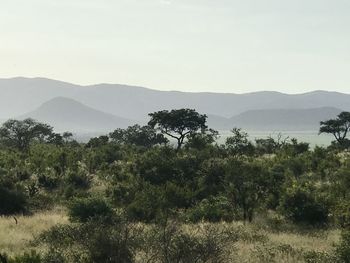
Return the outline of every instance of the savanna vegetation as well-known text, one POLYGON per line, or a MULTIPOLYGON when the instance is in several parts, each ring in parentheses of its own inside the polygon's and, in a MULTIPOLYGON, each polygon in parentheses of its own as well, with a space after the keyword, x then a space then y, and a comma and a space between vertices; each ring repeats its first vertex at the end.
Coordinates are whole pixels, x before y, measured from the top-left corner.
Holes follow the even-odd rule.
POLYGON ((126 129, 118 129, 106 135, 90 139, 89 143, 80 143, 74 140, 71 133, 58 134, 48 125, 30 119, 6 121, 0 129, 0 263, 126 262, 158 262, 173 263, 212 262, 350 262, 350 160, 348 132, 350 128, 350 113, 343 112, 336 119, 321 122, 320 132, 334 134, 335 142, 328 147, 316 147, 311 149, 308 144, 292 138, 262 138, 250 141, 247 133, 238 128, 234 128, 224 144, 217 144, 218 132, 206 126, 206 116, 190 109, 152 112, 147 126, 134 125, 126 129))

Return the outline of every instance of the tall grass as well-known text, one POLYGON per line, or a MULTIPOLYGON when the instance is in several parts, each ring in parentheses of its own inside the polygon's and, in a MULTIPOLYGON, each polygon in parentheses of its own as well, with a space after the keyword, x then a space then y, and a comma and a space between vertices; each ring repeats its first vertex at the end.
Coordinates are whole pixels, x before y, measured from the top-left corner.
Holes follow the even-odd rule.
MULTIPOLYGON (((333 245, 339 240, 340 234, 338 230, 323 230, 311 229, 307 231, 272 231, 267 228, 263 228, 256 224, 244 225, 240 222, 232 223, 217 223, 217 227, 231 228, 233 233, 238 236, 238 242, 232 242, 232 258, 230 262, 254 263, 259 262, 284 262, 288 263, 301 262, 327 262, 322 258, 318 261, 305 261, 305 254, 324 256, 331 253, 334 247, 333 245)), ((0 252, 5 252, 10 255, 21 254, 32 249, 31 242, 35 237, 44 231, 57 224, 63 224, 68 223, 68 218, 65 211, 61 209, 55 209, 55 210, 37 213, 31 216, 16 216, 17 224, 13 217, 0 217, 0 252)), ((185 226, 185 231, 194 231, 198 228, 198 224, 194 225, 189 224, 185 226)))
POLYGON ((9 255, 20 254, 31 249, 30 241, 31 241, 39 234, 53 226, 57 224, 63 224, 68 222, 68 218, 64 210, 57 208, 51 211, 40 212, 30 216, 17 215, 17 216, 0 217, 0 252, 5 252, 9 255))

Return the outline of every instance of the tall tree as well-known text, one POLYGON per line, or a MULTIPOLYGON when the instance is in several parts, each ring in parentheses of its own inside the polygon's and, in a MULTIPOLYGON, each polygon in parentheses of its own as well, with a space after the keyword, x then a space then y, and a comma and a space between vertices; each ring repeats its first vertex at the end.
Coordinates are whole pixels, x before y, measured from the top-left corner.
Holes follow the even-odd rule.
POLYGON ((4 143, 5 145, 17 148, 21 151, 27 151, 31 143, 36 140, 38 141, 45 142, 53 133, 53 128, 46 124, 38 122, 29 118, 24 120, 14 120, 12 119, 5 122, 0 128, 0 141, 4 143))
POLYGON ((151 118, 148 124, 152 127, 159 130, 160 132, 169 136, 177 140, 177 150, 179 150, 183 144, 185 139, 189 136, 199 131, 203 132, 207 129, 206 122, 207 116, 200 114, 193 109, 180 109, 176 110, 170 110, 172 111, 164 110, 148 114, 151 118))
POLYGON ((331 119, 326 121, 321 121, 320 123, 321 127, 320 128, 319 133, 325 133, 332 134, 340 145, 344 146, 347 141, 347 136, 350 129, 350 112, 341 112, 335 119, 331 119))

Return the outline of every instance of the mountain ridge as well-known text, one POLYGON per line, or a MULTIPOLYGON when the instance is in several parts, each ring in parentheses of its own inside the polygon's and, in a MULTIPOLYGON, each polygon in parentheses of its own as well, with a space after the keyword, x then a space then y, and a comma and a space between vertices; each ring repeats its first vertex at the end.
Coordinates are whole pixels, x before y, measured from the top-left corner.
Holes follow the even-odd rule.
POLYGON ((94 109, 125 118, 143 122, 148 119, 148 113, 164 109, 193 108, 202 113, 229 118, 249 110, 278 109, 304 109, 324 107, 333 107, 350 111, 350 94, 324 91, 316 91, 298 94, 287 94, 274 91, 265 91, 240 94, 234 93, 194 92, 172 91, 159 91, 142 87, 118 84, 100 84, 83 86, 44 78, 30 78, 18 77, 20 78, 0 79, 0 120, 21 115, 36 109, 45 102, 56 97, 64 97, 76 100, 94 109))

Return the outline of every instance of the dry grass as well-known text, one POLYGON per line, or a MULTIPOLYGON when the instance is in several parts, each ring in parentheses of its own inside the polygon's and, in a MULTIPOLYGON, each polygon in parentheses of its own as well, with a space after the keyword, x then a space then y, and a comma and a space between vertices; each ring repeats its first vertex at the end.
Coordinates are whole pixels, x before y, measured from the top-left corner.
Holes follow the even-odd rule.
MULTIPOLYGON (((340 234, 338 230, 319 231, 315 230, 303 233, 285 232, 270 232, 253 225, 244 225, 238 222, 228 224, 220 223, 218 225, 235 228, 240 240, 232 245, 232 254, 236 261, 244 263, 269 262, 293 263, 300 262, 304 262, 303 252, 313 251, 318 252, 330 252, 333 248, 333 244, 337 242, 340 234)), ((17 216, 18 223, 17 226, 13 217, 0 217, 0 252, 5 252, 10 255, 21 253, 26 250, 31 250, 30 242, 36 236, 42 232, 57 224, 63 224, 68 222, 68 218, 64 209, 55 209, 51 211, 37 213, 32 216, 17 216)), ((185 230, 192 231, 197 227, 196 225, 187 225, 185 230)))
POLYGON ((291 245, 294 248, 299 249, 310 250, 314 250, 320 252, 326 252, 330 251, 333 247, 332 245, 338 241, 340 236, 340 231, 336 230, 331 230, 319 235, 302 234, 286 233, 270 233, 268 236, 272 243, 285 244, 291 245))
POLYGON ((0 217, 0 251, 5 252, 10 255, 21 253, 24 251, 30 250, 29 242, 34 239, 34 237, 53 226, 53 225, 60 224, 68 222, 68 218, 64 210, 57 208, 55 210, 37 213, 31 216, 16 216, 18 223, 16 224, 15 220, 12 216, 10 217, 0 217))

